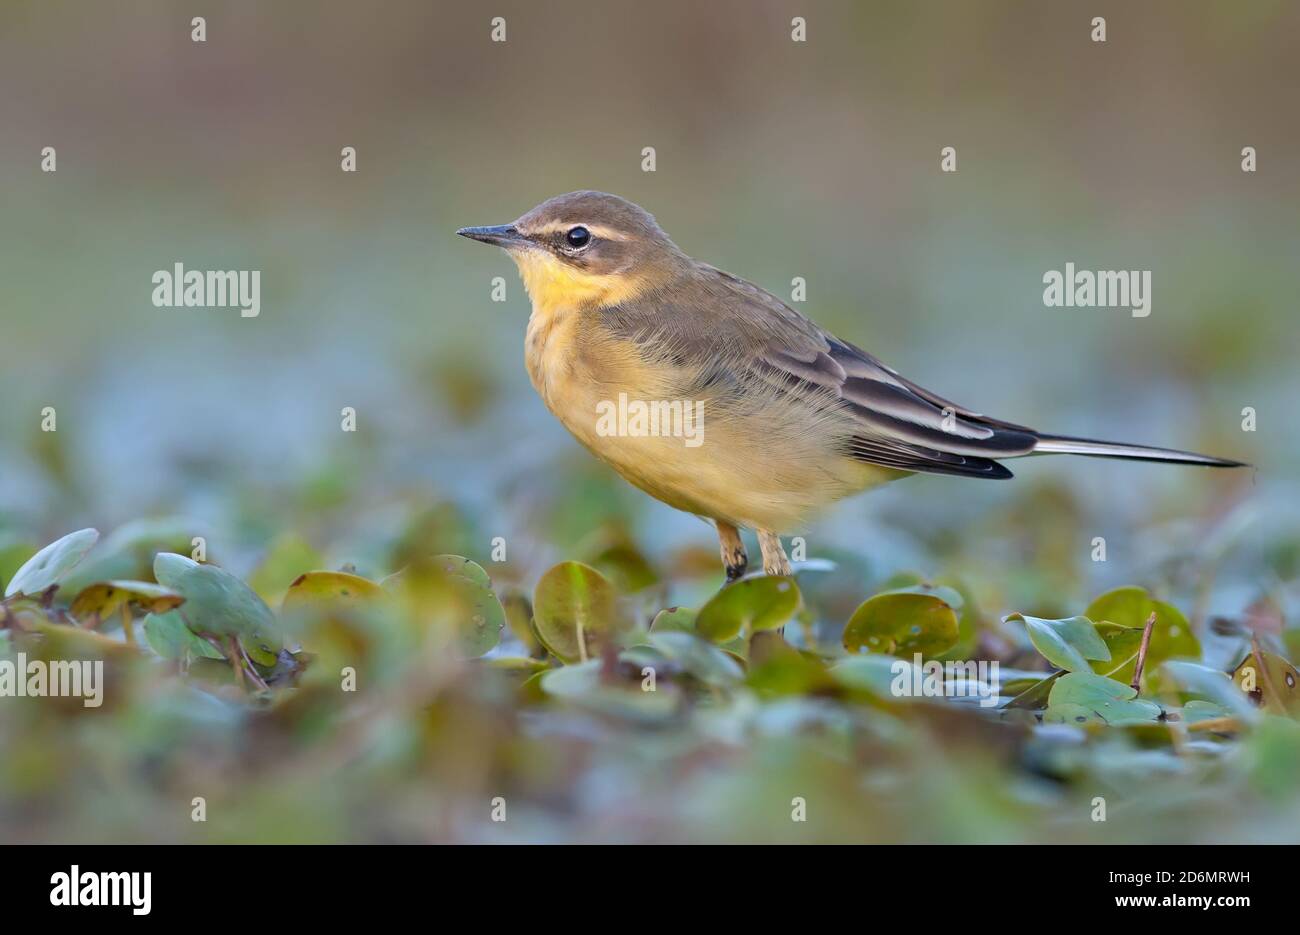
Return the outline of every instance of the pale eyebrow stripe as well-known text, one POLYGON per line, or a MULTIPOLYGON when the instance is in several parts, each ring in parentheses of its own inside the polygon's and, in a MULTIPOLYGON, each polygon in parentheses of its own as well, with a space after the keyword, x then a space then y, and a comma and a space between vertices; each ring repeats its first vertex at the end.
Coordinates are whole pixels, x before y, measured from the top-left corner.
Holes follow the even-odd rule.
POLYGON ((603 239, 625 241, 629 239, 626 235, 605 226, 576 221, 570 222, 553 222, 530 233, 540 235, 566 231, 575 226, 585 226, 595 236, 603 239))

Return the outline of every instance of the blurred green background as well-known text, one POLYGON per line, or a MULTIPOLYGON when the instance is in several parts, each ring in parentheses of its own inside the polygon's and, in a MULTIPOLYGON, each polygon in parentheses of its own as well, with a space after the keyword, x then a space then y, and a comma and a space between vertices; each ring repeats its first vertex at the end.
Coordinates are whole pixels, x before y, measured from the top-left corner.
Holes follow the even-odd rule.
MULTIPOLYGON (((1300 5, 1284 2, 525 3, 336 2, 96 3, 8 0, 0 9, 0 546, 39 545, 82 525, 107 531, 143 516, 182 516, 222 564, 246 574, 286 531, 305 537, 330 563, 382 575, 405 551, 460 552, 487 565, 493 537, 507 541, 509 561, 489 567, 495 581, 530 587, 549 565, 631 540, 661 574, 662 603, 694 601, 715 585, 713 531, 627 487, 579 448, 542 407, 521 366, 527 299, 507 257, 453 236, 458 226, 507 222, 550 195, 579 188, 607 189, 644 205, 684 250, 788 298, 793 276, 808 280, 804 312, 936 392, 989 414, 1059 432, 1194 449, 1253 462, 1255 470, 1224 472, 1080 459, 1020 460, 1006 484, 918 477, 848 502, 804 533, 810 557, 834 557, 859 598, 897 571, 963 575, 988 612, 1078 612, 1094 593, 1135 582, 1177 599, 1198 625, 1267 597, 1291 620, 1300 554, 1300 436, 1295 427, 1300 175, 1297 171, 1300 5), (1044 308, 1042 275, 1069 262, 1086 269, 1151 269, 1152 315, 1135 320, 1125 310, 1044 308), (151 274, 179 262, 188 268, 262 270, 262 310, 153 308, 151 274), (508 42, 490 42, 490 17, 506 17, 508 42), (340 172, 341 147, 357 147, 358 172, 340 172), (207 16, 207 42, 190 41, 191 16, 207 16), (939 172, 942 147, 957 148, 958 172, 939 172), (58 172, 39 171, 43 146, 57 147, 58 172), (1242 146, 1258 149, 1258 172, 1240 171, 1242 146), (790 41, 791 17, 807 18, 808 42, 790 41), (343 406, 357 409, 358 432, 339 431, 343 406), (40 432, 42 407, 57 409, 58 432, 40 432), (492 277, 506 277, 508 302, 490 301, 492 277), (1107 18, 1107 42, 1090 41, 1092 17, 1107 18), (1186 563, 1213 553, 1212 580, 1186 563), (656 147, 657 172, 640 170, 644 146, 656 147), (1107 539, 1108 561, 1090 560, 1095 536, 1107 539), (1256 409, 1258 431, 1242 432, 1243 407, 1256 409)), ((635 821, 608 836, 637 837, 635 821)))

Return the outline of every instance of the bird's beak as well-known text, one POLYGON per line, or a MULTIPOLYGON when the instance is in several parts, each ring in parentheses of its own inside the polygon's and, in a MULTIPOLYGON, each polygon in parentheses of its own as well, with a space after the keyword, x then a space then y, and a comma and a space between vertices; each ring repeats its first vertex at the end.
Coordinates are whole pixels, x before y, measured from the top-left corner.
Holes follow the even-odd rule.
POLYGON ((512 224, 503 225, 476 227, 468 227, 457 230, 457 234, 474 240, 507 248, 523 246, 531 242, 512 224))

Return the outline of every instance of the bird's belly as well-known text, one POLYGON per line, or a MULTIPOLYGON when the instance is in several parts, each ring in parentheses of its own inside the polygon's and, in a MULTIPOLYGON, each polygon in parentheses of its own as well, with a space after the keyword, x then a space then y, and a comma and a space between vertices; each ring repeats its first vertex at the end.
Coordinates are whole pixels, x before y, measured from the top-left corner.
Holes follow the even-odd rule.
POLYGON ((577 440, 636 487, 675 508, 747 527, 786 531, 800 527, 817 509, 843 497, 901 475, 839 455, 841 439, 833 426, 816 424, 807 414, 776 403, 739 405, 722 392, 691 399, 680 398, 680 389, 693 381, 662 366, 648 366, 633 349, 608 340, 601 347, 565 340, 553 330, 543 338, 531 326, 527 360, 530 377, 546 405, 577 440))

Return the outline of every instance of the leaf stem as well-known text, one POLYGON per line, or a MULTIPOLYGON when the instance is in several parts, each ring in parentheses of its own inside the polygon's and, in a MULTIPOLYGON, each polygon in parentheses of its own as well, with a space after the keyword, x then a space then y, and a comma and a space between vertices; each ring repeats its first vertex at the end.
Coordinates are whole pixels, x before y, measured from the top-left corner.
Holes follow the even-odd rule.
POLYGON ((133 629, 132 618, 130 608, 130 601, 128 600, 123 602, 121 609, 122 625, 127 643, 133 647, 136 645, 133 629))
POLYGON ((1150 641, 1156 619, 1156 612, 1152 611, 1146 621, 1135 665, 1134 675, 1130 687, 1135 691, 1139 691, 1150 641))

